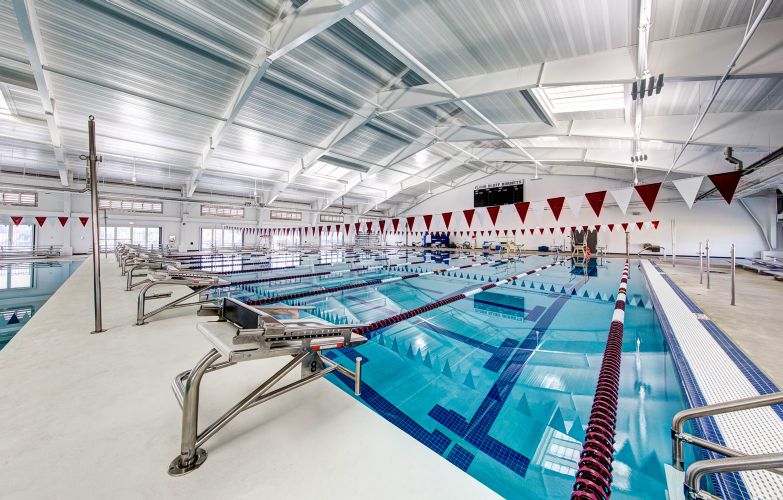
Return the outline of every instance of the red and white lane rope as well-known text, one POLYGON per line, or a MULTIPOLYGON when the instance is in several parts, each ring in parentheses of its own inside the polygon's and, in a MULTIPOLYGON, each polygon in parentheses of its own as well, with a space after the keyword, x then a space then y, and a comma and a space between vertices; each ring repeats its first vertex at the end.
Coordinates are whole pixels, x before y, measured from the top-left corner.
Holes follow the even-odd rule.
POLYGON ((592 407, 576 475, 572 500, 607 500, 611 493, 612 470, 618 401, 626 300, 630 265, 626 259, 601 366, 592 407))
MULTIPOLYGON (((538 273, 544 270, 563 263, 563 260, 508 277, 497 282, 487 284, 475 289, 448 297, 428 304, 372 323, 364 327, 354 329, 354 333, 363 335, 371 332, 397 323, 411 318, 420 314, 440 307, 477 294, 495 287, 512 282, 523 277, 538 273)), ((461 268, 468 267, 474 266, 462 266, 461 268)))
MULTIPOLYGON (((295 293, 248 301, 247 304, 252 305, 260 305, 324 294, 332 293, 364 287, 369 286, 385 284, 423 276, 442 274, 447 272, 493 264, 504 264, 520 259, 518 258, 512 258, 492 261, 488 261, 424 272, 392 277, 383 279, 378 279, 357 283, 295 293)), ((497 286, 497 282, 492 286, 497 286)))

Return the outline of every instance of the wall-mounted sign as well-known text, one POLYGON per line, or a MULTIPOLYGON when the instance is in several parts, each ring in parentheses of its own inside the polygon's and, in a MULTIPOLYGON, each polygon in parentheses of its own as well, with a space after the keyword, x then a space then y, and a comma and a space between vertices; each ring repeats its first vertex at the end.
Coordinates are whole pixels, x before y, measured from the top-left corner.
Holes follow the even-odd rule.
POLYGON ((481 186, 474 187, 474 207, 497 206, 524 202, 523 180, 517 181, 509 181, 501 183, 489 184, 481 186))

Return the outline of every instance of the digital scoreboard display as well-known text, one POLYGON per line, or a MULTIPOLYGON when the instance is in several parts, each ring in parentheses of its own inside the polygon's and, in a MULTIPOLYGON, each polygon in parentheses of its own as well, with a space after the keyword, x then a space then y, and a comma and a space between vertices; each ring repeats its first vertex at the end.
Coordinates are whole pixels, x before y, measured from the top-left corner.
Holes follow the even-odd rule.
POLYGON ((479 186, 474 189, 474 207, 480 207, 506 205, 524 202, 523 187, 523 183, 515 183, 515 184, 495 186, 479 186))

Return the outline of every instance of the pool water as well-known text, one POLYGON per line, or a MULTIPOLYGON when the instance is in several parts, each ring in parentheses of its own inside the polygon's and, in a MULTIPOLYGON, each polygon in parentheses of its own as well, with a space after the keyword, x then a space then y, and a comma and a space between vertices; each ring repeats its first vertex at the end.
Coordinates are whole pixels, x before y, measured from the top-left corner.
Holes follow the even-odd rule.
MULTIPOLYGON (((369 334, 371 340, 360 348, 329 351, 326 355, 352 369, 356 355, 363 357, 361 402, 441 456, 507 498, 566 498, 571 491, 624 261, 620 259, 593 259, 586 268, 574 266, 569 258, 559 265, 525 278, 455 302, 369 334)), ((670 463, 671 443, 668 423, 673 414, 687 406, 676 371, 655 316, 643 276, 633 262, 628 289, 613 488, 613 498, 665 498, 666 485, 664 463, 670 463)), ((311 313, 338 323, 368 323, 553 262, 552 256, 530 255, 511 263, 495 264, 299 299, 288 304, 315 306, 311 313)), ((471 263, 468 255, 428 253, 423 259, 415 254, 389 255, 390 263, 427 261, 388 269, 289 280, 226 289, 222 293, 248 300, 396 275, 471 263)), ((340 375, 329 375, 330 380, 352 395, 353 382, 340 375)), ((246 280, 249 276, 242 273, 230 279, 246 280)), ((479 256, 480 261, 500 257, 479 256)), ((368 263, 360 260, 354 267, 368 263)))
POLYGON ((55 292, 76 269, 83 261, 65 261, 26 263, 0 263, 0 349, 4 348, 8 343, 55 292))

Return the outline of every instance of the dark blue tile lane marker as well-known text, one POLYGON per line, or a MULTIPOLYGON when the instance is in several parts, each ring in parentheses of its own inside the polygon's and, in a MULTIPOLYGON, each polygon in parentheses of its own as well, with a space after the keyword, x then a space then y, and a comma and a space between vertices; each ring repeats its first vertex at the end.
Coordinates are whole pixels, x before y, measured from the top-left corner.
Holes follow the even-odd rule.
POLYGON ((564 295, 557 298, 545 312, 520 345, 521 349, 517 349, 484 399, 470 421, 456 412, 445 408, 438 404, 429 412, 429 416, 483 452, 521 476, 525 476, 530 459, 489 435, 491 429, 530 357, 555 318, 562 308, 573 295, 564 295))

